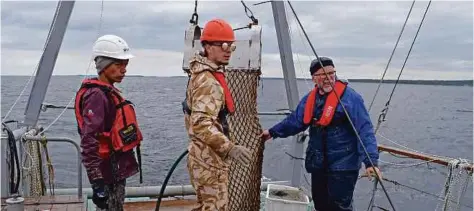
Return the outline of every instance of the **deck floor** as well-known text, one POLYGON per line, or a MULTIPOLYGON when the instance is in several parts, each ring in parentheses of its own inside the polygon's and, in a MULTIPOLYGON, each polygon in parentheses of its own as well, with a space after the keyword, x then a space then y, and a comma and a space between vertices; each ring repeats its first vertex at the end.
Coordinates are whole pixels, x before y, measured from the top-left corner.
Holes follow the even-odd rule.
MULTIPOLYGON (((186 210, 188 211, 192 209, 195 204, 196 206, 196 200, 194 199, 175 199, 173 200, 165 200, 161 202, 160 207, 160 211, 179 211, 186 210)), ((153 201, 144 201, 130 202, 126 202, 124 205, 124 211, 138 211, 136 210, 145 211, 154 211, 156 206, 156 200, 151 200, 153 201)))
MULTIPOLYGON (((32 197, 26 197, 24 203, 24 210, 29 211, 42 210, 57 211, 61 210, 74 211, 86 211, 86 207, 83 198, 80 198, 76 195, 71 196, 67 195, 57 195, 55 196, 43 196, 38 198, 32 197)), ((6 198, 2 198, 2 210, 6 209, 6 198)))

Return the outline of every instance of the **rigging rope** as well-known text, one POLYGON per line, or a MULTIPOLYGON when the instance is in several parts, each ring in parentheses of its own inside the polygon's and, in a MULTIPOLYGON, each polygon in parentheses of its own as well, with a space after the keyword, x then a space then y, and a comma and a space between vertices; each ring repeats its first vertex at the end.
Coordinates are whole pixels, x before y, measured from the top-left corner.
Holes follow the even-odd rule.
MULTIPOLYGON (((33 71, 32 72, 30 77, 26 84, 24 86, 20 94, 16 99, 13 104, 10 108, 9 110, 2 120, 2 122, 6 122, 5 121, 16 105, 28 86, 31 81, 31 80, 36 73, 38 69, 39 64, 41 60, 41 58, 37 63, 33 71)), ((53 17, 53 21, 50 26, 50 27, 46 40, 43 47, 42 54, 43 54, 46 48, 47 44, 50 40, 51 34, 52 34, 53 26, 57 18, 59 12, 59 8, 61 4, 61 1, 59 1, 57 5, 55 13, 53 17)))
POLYGON ((395 45, 393 49, 390 57, 386 66, 383 74, 375 93, 373 98, 370 104, 368 111, 370 112, 371 109, 377 95, 381 85, 385 76, 392 59, 399 42, 406 26, 407 22, 408 21, 414 5, 416 0, 414 0, 412 3, 406 18, 404 23, 397 40, 395 45))
MULTIPOLYGON (((66 106, 64 106, 64 108, 60 114, 46 127, 38 134, 41 135, 49 129, 65 112, 70 106, 71 104, 75 99, 75 95, 73 95, 73 96, 66 106)), ((99 24, 98 28, 97 37, 99 37, 102 28, 103 16, 104 0, 102 0, 101 3, 101 7, 99 24)), ((88 77, 89 70, 93 59, 92 60, 92 56, 90 60, 89 58, 89 63, 87 67, 86 72, 81 82, 88 77)), ((78 88, 83 84, 81 83, 78 88)))
MULTIPOLYGON (((305 73, 303 70, 301 63, 300 58, 297 52, 296 55, 297 62, 300 68, 300 73, 303 75, 305 75, 305 73)), ((308 83, 308 80, 305 76, 303 79, 304 80, 306 85, 309 91, 310 90, 314 87, 315 86, 310 84, 313 82, 308 83)), ((297 30, 302 42, 302 44, 305 48, 306 51, 308 46, 304 45, 304 41, 303 36, 300 30, 297 30)), ((288 23, 288 27, 290 36, 290 40, 292 40, 291 37, 293 37, 293 31, 290 23, 289 25, 288 23)), ((285 18, 288 19, 289 19, 288 15, 289 13, 287 10, 286 6, 285 8, 285 13, 287 17, 285 18)), ((295 23, 296 26, 297 24, 296 19, 293 19, 293 20, 295 23)))
MULTIPOLYGON (((325 69, 320 60, 318 55, 315 50, 311 42, 294 9, 290 1, 288 0, 288 3, 293 13, 309 44, 314 54, 319 61, 322 68, 327 77, 329 77, 325 69)), ((352 128, 355 133, 354 133, 356 136, 364 151, 364 152, 372 166, 374 166, 373 162, 370 157, 365 146, 364 145, 352 121, 351 120, 349 115, 344 105, 340 104, 352 128)), ((396 210, 395 207, 392 202, 388 193, 385 188, 385 187, 381 181, 380 180, 380 184, 393 210, 396 210)), ((333 85, 331 84, 332 89, 336 96, 339 102, 341 101, 340 96, 333 90, 335 90, 333 85)), ((379 179, 380 175, 375 171, 374 171, 377 178, 379 179)))
POLYGON ((443 196, 441 201, 444 202, 437 205, 436 210, 438 210, 439 206, 442 205, 442 211, 451 210, 459 210, 460 205, 461 205, 460 201, 461 197, 465 194, 467 187, 468 182, 471 180, 468 178, 472 176, 472 172, 464 170, 464 167, 470 164, 464 159, 454 159, 449 162, 448 168, 449 172, 447 176, 445 183, 443 187, 443 196), (467 172, 466 177, 464 181, 463 185, 460 186, 458 193, 458 197, 454 200, 453 192, 454 186, 460 183, 461 177, 463 174, 463 172, 467 172), (455 172, 458 167, 459 171, 455 172))
MULTIPOLYGON (((431 193, 427 191, 423 190, 407 185, 401 183, 395 180, 390 179, 386 177, 384 177, 383 180, 397 186, 403 187, 426 195, 435 198, 440 201, 444 202, 446 200, 445 197, 431 193)), ((472 206, 465 204, 459 203, 460 207, 461 206, 469 208, 473 208, 472 206)), ((453 199, 449 199, 447 200, 454 203, 458 203, 458 202, 453 199)), ((365 175, 361 175, 358 179, 365 177, 367 176, 365 175)), ((375 204, 372 206, 377 207, 375 204)), ((375 191, 377 190, 373 190, 371 191, 375 191)), ((467 184, 466 186, 463 187, 467 187, 467 184)))
POLYGON ((407 55, 406 56, 402 67, 390 95, 388 100, 385 105, 380 115, 379 116, 377 125, 375 131, 376 134, 382 122, 384 122, 389 108, 389 105, 397 85, 400 79, 400 77, 403 71, 409 57, 413 48, 415 42, 417 38, 422 25, 425 19, 427 13, 431 4, 431 0, 430 0, 426 8, 423 16, 411 45, 407 55))

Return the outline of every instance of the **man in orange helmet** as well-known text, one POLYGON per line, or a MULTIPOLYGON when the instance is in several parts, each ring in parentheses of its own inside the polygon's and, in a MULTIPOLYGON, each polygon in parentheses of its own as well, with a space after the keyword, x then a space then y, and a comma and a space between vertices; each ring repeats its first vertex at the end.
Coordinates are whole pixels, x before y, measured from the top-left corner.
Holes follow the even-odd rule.
POLYGON ((230 141, 229 132, 229 127, 226 120, 226 115, 234 113, 234 104, 224 77, 224 66, 228 64, 231 54, 236 48, 234 44, 235 39, 232 27, 222 19, 214 19, 207 23, 200 38, 204 51, 196 54, 190 61, 190 67, 189 78, 186 95, 186 99, 183 103, 183 110, 185 114, 185 124, 190 140, 188 148, 189 152, 187 163, 191 183, 196 191, 198 206, 192 210, 227 210, 228 196, 228 158, 235 159, 239 164, 247 165, 250 161, 250 151, 244 147, 236 145, 230 141))

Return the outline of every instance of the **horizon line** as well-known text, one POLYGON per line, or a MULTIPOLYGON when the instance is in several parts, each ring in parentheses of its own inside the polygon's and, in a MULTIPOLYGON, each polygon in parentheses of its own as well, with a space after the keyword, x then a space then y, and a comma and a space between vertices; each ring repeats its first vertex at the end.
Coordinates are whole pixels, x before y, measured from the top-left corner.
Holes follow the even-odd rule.
MULTIPOLYGON (((474 79, 401 79, 398 81, 473 81, 474 79)), ((164 76, 148 75, 127 75, 124 77, 154 77, 161 78, 182 77, 187 77, 189 76, 183 75, 164 76)), ((376 80, 380 81, 382 79, 378 78, 342 78, 340 79, 351 80, 376 80)), ((54 74, 51 76, 86 76, 83 74, 63 74, 65 75, 59 74, 54 74)), ((263 76, 260 78, 265 79, 284 79, 284 77, 281 77, 263 76)), ((13 76, 30 77, 32 76, 27 75, 8 75, 0 74, 0 78, 2 76, 13 76)), ((297 80, 306 79, 310 79, 312 78, 296 77, 297 80)), ((384 79, 384 81, 395 81, 398 79, 384 79)), ((92 76, 94 75, 89 75, 92 76)))

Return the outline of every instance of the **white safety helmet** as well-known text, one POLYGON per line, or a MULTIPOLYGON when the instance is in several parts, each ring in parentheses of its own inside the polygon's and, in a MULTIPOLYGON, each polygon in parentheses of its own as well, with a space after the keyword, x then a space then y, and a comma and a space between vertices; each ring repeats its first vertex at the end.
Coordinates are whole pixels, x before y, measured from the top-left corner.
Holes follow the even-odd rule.
POLYGON ((128 45, 124 39, 115 35, 105 35, 98 38, 93 47, 93 51, 94 59, 98 56, 102 56, 114 58, 123 60, 130 59, 134 57, 135 56, 130 53, 130 49, 128 45))

